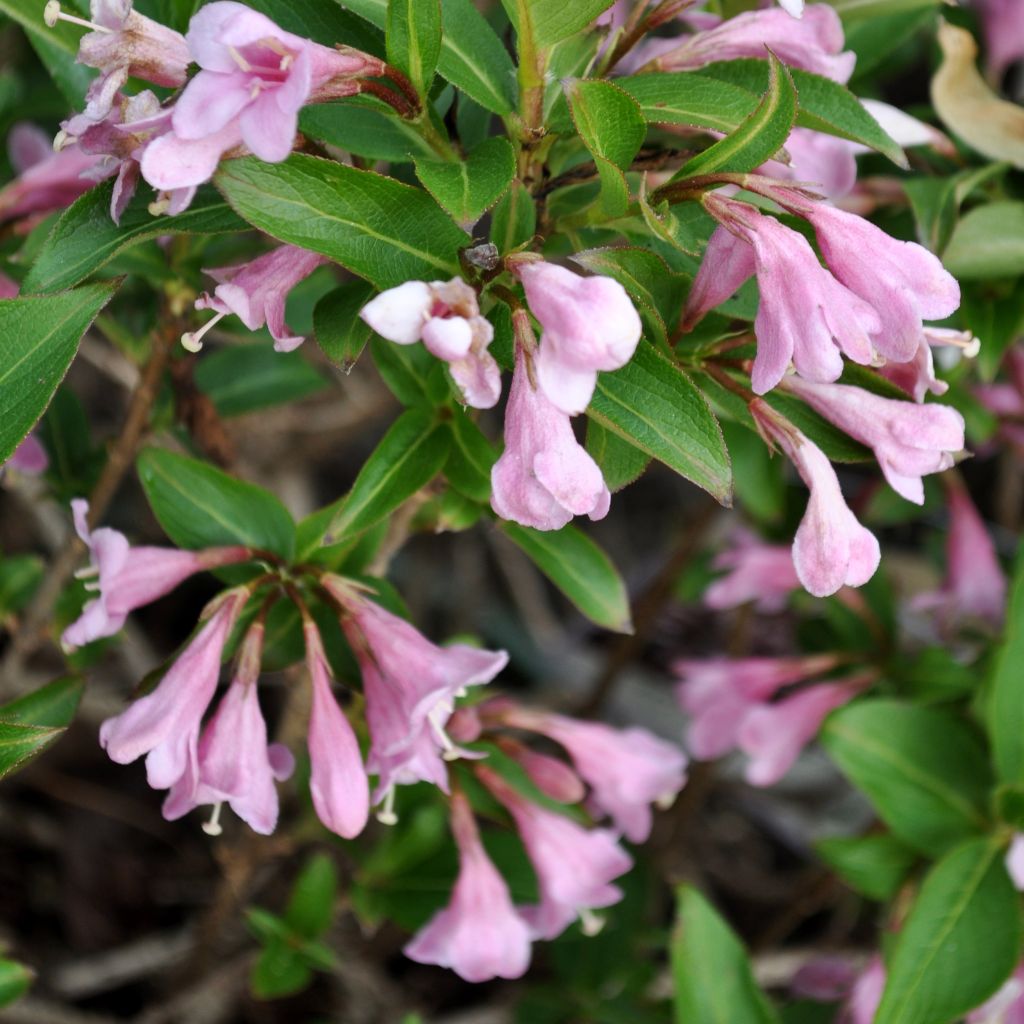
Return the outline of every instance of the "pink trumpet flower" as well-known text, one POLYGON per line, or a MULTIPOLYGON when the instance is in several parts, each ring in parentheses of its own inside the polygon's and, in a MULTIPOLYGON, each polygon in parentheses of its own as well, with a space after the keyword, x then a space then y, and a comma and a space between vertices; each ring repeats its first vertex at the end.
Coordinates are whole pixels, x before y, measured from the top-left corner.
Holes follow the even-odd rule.
POLYGON ((799 527, 793 545, 794 567, 802 584, 812 595, 821 597, 833 594, 844 585, 861 586, 872 577, 881 559, 877 539, 859 523, 844 501, 835 471, 822 451, 785 419, 759 399, 750 404, 750 410, 759 429, 768 442, 777 444, 793 463, 810 492, 807 509, 799 527))
POLYGON ((707 607, 719 610, 734 608, 751 601, 759 612, 770 613, 782 611, 790 593, 800 587, 789 547, 766 544, 752 534, 741 532, 736 536, 732 547, 717 554, 712 562, 712 568, 726 571, 725 575, 712 582, 704 593, 704 602, 707 607))
POLYGON ((419 963, 434 964, 452 969, 467 982, 480 982, 499 977, 511 979, 521 977, 530 964, 531 944, 529 928, 514 906, 507 885, 485 852, 468 800, 460 793, 454 793, 451 800, 451 826, 460 853, 460 868, 449 905, 434 916, 404 948, 405 955, 419 963))
POLYGON ((908 500, 920 505, 924 502, 923 475, 940 472, 953 467, 953 455, 963 450, 965 429, 962 415, 954 409, 940 405, 924 405, 881 397, 861 388, 837 384, 821 384, 791 376, 785 383, 786 389, 794 393, 826 419, 873 450, 886 479, 896 492, 908 500))
POLYGON ((598 465, 577 441, 568 415, 557 408, 540 388, 534 388, 529 376, 524 348, 517 344, 515 369, 505 416, 505 451, 492 468, 492 508, 499 517, 541 530, 557 530, 569 523, 575 515, 587 514, 593 521, 601 519, 609 512, 611 496, 598 465))
POLYGON ((253 552, 248 547, 234 546, 193 551, 147 546, 132 548, 124 534, 106 527, 90 530, 87 520, 88 504, 83 498, 71 502, 76 532, 90 552, 91 566, 79 575, 87 579, 95 577, 95 582, 85 584, 88 590, 98 591, 98 596, 86 604, 81 616, 64 631, 61 642, 68 647, 78 647, 102 637, 112 636, 122 628, 130 612, 167 594, 187 578, 196 573, 251 559, 253 552))
POLYGON ((235 313, 250 330, 258 330, 266 324, 273 338, 275 351, 289 352, 301 345, 305 338, 293 334, 285 322, 285 306, 289 292, 321 265, 329 262, 327 257, 290 245, 282 245, 244 264, 213 269, 204 271, 218 282, 213 294, 204 293, 195 302, 195 309, 212 309, 217 313, 198 330, 182 335, 182 343, 191 352, 201 349, 203 336, 225 316, 235 313))

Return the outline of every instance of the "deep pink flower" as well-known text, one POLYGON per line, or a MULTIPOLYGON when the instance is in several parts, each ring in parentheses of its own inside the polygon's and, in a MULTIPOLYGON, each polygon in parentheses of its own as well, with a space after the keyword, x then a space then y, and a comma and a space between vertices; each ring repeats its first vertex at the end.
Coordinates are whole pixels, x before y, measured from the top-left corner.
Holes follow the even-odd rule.
POLYGON ((919 594, 912 603, 918 609, 937 609, 944 628, 949 629, 955 621, 979 621, 997 630, 1002 624, 1006 613, 1007 582, 993 544, 981 516, 962 483, 955 479, 948 479, 949 522, 946 533, 946 575, 940 590, 936 593, 919 594))
POLYGON ((234 679, 213 715, 203 729, 199 741, 196 761, 171 788, 163 808, 164 818, 176 820, 200 805, 213 804, 213 818, 203 829, 212 835, 220 834, 219 813, 224 802, 257 833, 270 835, 276 827, 279 805, 275 782, 287 779, 295 766, 289 750, 279 744, 268 744, 266 725, 259 707, 257 688, 265 626, 259 620, 248 630, 240 648, 234 679))
MULTIPOLYGON (((845 83, 852 74, 856 59, 852 51, 841 52, 844 42, 842 26, 836 11, 827 4, 812 4, 804 9, 802 18, 795 20, 787 10, 771 9, 744 12, 728 19, 715 27, 686 37, 669 50, 663 40, 652 40, 647 49, 633 63, 645 57, 650 61, 645 70, 677 71, 697 69, 710 63, 752 57, 765 59, 767 46, 786 64, 845 83)), ((792 0, 786 4, 796 6, 792 0)))
POLYGON ((306 104, 356 93, 361 89, 357 77, 384 73, 382 61, 350 48, 332 49, 283 31, 272 20, 242 4, 222 0, 202 7, 192 18, 186 38, 190 53, 201 69, 188 83, 173 109, 173 131, 156 140, 147 150, 142 161, 142 175, 157 188, 166 189, 198 184, 210 177, 222 153, 242 143, 261 160, 278 163, 288 157, 294 143, 299 109, 306 104))
POLYGON ((94 583, 86 584, 87 589, 98 591, 98 596, 86 604, 81 616, 65 630, 61 640, 67 647, 78 647, 102 637, 111 636, 120 630, 130 612, 165 595, 194 573, 250 559, 252 552, 248 548, 237 546, 192 551, 148 546, 132 548, 123 533, 106 527, 90 530, 87 522, 88 504, 83 498, 71 501, 76 532, 90 551, 91 567, 79 576, 98 577, 94 583))
POLYGON ((523 260, 515 263, 513 271, 522 281, 530 310, 542 327, 539 353, 536 358, 537 380, 540 388, 555 407, 570 415, 583 412, 589 403, 596 385, 598 371, 611 371, 621 368, 631 359, 641 336, 642 326, 638 313, 622 285, 606 276, 582 277, 564 268, 542 260, 523 260))
POLYGON ((82 176, 99 162, 101 158, 84 152, 78 146, 70 145, 55 153, 48 137, 32 125, 22 122, 12 128, 8 138, 8 151, 12 166, 19 176, 0 190, 0 223, 32 215, 32 220, 26 224, 26 229, 41 216, 65 208, 92 186, 93 182, 82 176))
POLYGON ((11 455, 4 466, 29 475, 38 475, 46 471, 50 462, 45 449, 34 434, 28 434, 11 455))
POLYGON ((530 925, 533 938, 553 939, 578 917, 583 920, 585 930, 592 933, 600 925, 590 911, 614 904, 622 898, 622 891, 610 881, 629 871, 633 860, 618 844, 614 833, 606 829, 586 829, 569 818, 529 802, 492 770, 479 765, 476 770, 479 778, 504 805, 512 816, 537 876, 540 899, 538 906, 521 908, 522 915, 530 925))
POLYGON ((424 780, 448 789, 444 760, 466 755, 450 739, 444 730, 457 698, 466 687, 488 683, 503 669, 509 659, 506 651, 493 652, 461 644, 443 648, 432 644, 410 624, 359 593, 338 576, 324 576, 323 585, 346 610, 341 623, 360 663, 371 742, 367 769, 379 776, 374 802, 388 798, 394 786, 424 780))
POLYGON ((420 340, 432 354, 448 363, 450 372, 467 405, 481 409, 493 407, 499 399, 501 386, 500 368, 487 350, 493 338, 493 326, 480 314, 476 292, 459 277, 446 282, 410 281, 381 293, 360 310, 360 317, 382 337, 399 344, 412 344, 420 340))
POLYGON ((223 647, 249 595, 248 587, 239 587, 220 594, 204 611, 205 624, 171 666, 155 690, 132 703, 123 713, 105 721, 100 728, 100 741, 113 761, 127 765, 145 754, 148 781, 153 788, 164 789, 173 786, 188 772, 197 773, 198 744, 201 721, 213 697, 219 677, 223 647))
POLYGON ((825 717, 833 710, 851 700, 863 686, 862 682, 819 683, 772 704, 761 704, 745 714, 737 732, 737 747, 751 758, 745 773, 748 782, 757 786, 770 786, 780 780, 790 769, 802 750, 817 734, 825 717))
POLYGON ((438 912, 405 947, 404 954, 416 962, 448 967, 468 982, 480 982, 499 977, 511 979, 521 977, 529 965, 531 950, 529 929, 513 905, 508 887, 484 850, 469 803, 461 793, 454 793, 451 802, 451 826, 460 852, 460 870, 448 907, 438 912))
POLYGON ((521 345, 517 347, 515 368, 505 415, 505 450, 492 469, 492 509, 502 518, 541 530, 561 529, 576 515, 586 514, 593 520, 602 519, 609 511, 611 497, 598 465, 577 441, 568 415, 557 408, 540 388, 534 388, 526 368, 526 355, 521 345))
POLYGON ((710 213, 724 223, 712 236, 692 288, 684 316, 684 327, 692 327, 706 312, 732 294, 755 271, 761 295, 755 325, 757 349, 750 385, 760 395, 778 385, 792 361, 800 375, 821 381, 833 381, 842 374, 842 353, 860 364, 870 364, 875 356, 871 337, 880 329, 880 320, 874 309, 835 279, 820 263, 804 236, 746 205, 712 193, 703 200, 710 213), (751 252, 742 251, 748 242, 751 252))
POLYGON ((880 327, 871 333, 874 345, 881 355, 896 362, 913 360, 923 339, 922 319, 935 320, 950 316, 960 304, 960 289, 955 279, 945 270, 937 257, 919 244, 895 239, 864 218, 826 204, 803 200, 789 204, 793 210, 806 218, 814 227, 825 263, 839 281, 873 308, 880 319, 880 327))
POLYGON ((859 523, 844 501, 835 471, 822 451, 787 421, 759 399, 750 404, 751 413, 765 438, 779 446, 793 463, 810 492, 807 509, 795 536, 793 547, 794 566, 801 583, 811 594, 821 597, 833 594, 844 585, 860 586, 872 577, 880 561, 878 540, 859 523))
POLYGON ((234 313, 251 330, 257 330, 266 324, 275 342, 275 351, 290 352, 303 343, 304 337, 293 335, 284 320, 286 299, 290 291, 318 267, 328 262, 328 258, 292 245, 281 245, 244 264, 205 270, 218 283, 212 296, 206 292, 195 301, 195 309, 213 309, 217 314, 196 331, 185 334, 181 341, 189 351, 198 351, 202 346, 202 336, 225 316, 234 313))
POLYGON ((801 586, 793 565, 790 547, 766 544, 752 534, 741 532, 736 537, 732 547, 717 554, 712 562, 712 567, 717 570, 726 570, 726 574, 712 582, 705 591, 703 600, 706 606, 718 610, 731 609, 751 601, 759 612, 776 613, 784 608, 789 594, 801 586))
POLYGON ((359 746, 351 725, 331 692, 330 673, 317 626, 310 619, 304 622, 307 663, 311 679, 312 695, 308 742, 311 766, 310 791, 318 817, 328 829, 345 838, 353 838, 364 829, 369 813, 369 785, 359 746))
POLYGON ((640 727, 616 729, 603 723, 582 721, 561 715, 531 710, 512 705, 502 714, 507 725, 538 732, 551 738, 566 749, 578 773, 591 788, 590 801, 597 812, 610 816, 616 829, 633 842, 643 842, 650 833, 652 822, 651 804, 664 805, 672 801, 685 784, 687 760, 683 752, 675 745, 640 727))
POLYGON ((792 377, 785 382, 786 389, 796 394, 812 408, 847 434, 872 449, 887 481, 899 495, 919 505, 924 503, 923 475, 944 471, 954 465, 953 454, 962 451, 964 444, 964 421, 962 415, 951 407, 931 404, 927 405, 885 398, 857 387, 837 384, 823 384, 792 377))
POLYGON ((704 761, 720 757, 737 746, 739 730, 748 714, 786 686, 829 671, 838 663, 832 654, 798 658, 779 658, 757 657, 739 658, 679 659, 672 664, 672 671, 682 679, 675 691, 681 706, 691 718, 686 735, 686 744, 694 757, 704 761))

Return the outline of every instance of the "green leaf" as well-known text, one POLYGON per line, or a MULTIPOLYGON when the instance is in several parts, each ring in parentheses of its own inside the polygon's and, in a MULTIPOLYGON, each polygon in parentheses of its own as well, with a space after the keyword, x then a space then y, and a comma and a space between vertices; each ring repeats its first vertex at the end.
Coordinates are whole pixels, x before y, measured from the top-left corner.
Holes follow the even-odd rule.
POLYGON ((160 525, 175 544, 188 549, 227 545, 241 545, 273 552, 288 561, 293 556, 295 541, 295 525, 289 513, 276 497, 256 485, 241 481, 204 462, 158 448, 147 448, 137 459, 137 470, 148 501, 160 525))
MULTIPOLYGON (((612 6, 614 0, 542 0, 522 0, 529 18, 533 43, 537 48, 546 48, 587 28, 597 16, 612 6)), ((505 1, 506 10, 514 24, 517 19, 516 6, 505 1)))
MULTIPOLYGON (((438 64, 438 72, 452 84, 488 110, 499 115, 511 114, 515 101, 515 70, 506 49, 486 20, 470 0, 442 0, 442 38, 438 64)), ((387 0, 339 0, 343 5, 380 28, 385 28, 387 20, 387 0)))
POLYGON ((30 969, 22 964, 7 958, 0 958, 0 1007, 9 1006, 25 994, 35 977, 35 973, 30 969))
POLYGON ((1024 201, 1004 200, 977 206, 958 221, 943 255, 943 261, 947 269, 958 278, 968 280, 1024 275, 1024 201))
POLYGON ((616 79, 616 85, 634 98, 638 103, 644 117, 649 123, 681 125, 706 128, 729 133, 735 130, 756 108, 758 100, 754 91, 699 72, 658 72, 616 79))
POLYGON ((362 281, 353 281, 345 284, 321 298, 314 309, 313 316, 314 333, 319 346, 332 363, 347 373, 351 370, 370 338, 372 330, 357 314, 370 301, 374 293, 373 287, 362 281))
POLYGON ((841 878, 855 890, 874 900, 885 901, 893 898, 917 859, 917 854, 891 835, 871 835, 860 837, 837 837, 820 840, 816 845, 817 852, 841 878))
POLYGON ((295 883, 284 918, 285 923, 298 934, 306 938, 313 939, 323 934, 330 926, 334 913, 338 882, 336 869, 330 855, 322 853, 313 856, 305 866, 295 883))
POLYGON ((598 625, 622 633, 631 633, 633 629, 625 584, 606 554, 589 537, 571 525, 556 531, 541 531, 500 520, 501 529, 582 613, 598 625))
POLYGON ((787 68, 772 55, 767 89, 756 108, 737 129, 690 160, 672 177, 675 179, 710 173, 724 169, 735 172, 751 171, 775 155, 784 145, 791 131, 797 112, 797 98, 792 78, 787 68))
POLYGON ((470 229, 490 207, 494 205, 508 189, 514 179, 516 170, 515 153, 511 144, 505 137, 495 137, 486 140, 469 153, 465 160, 456 162, 421 159, 415 161, 417 175, 424 186, 444 209, 464 228, 470 229))
POLYGON ((639 105, 635 99, 612 83, 601 80, 576 79, 563 84, 573 119, 584 145, 596 157, 602 157, 624 171, 628 168, 642 145, 646 136, 646 125, 639 105))
MULTIPOLYGON (((863 144, 880 152, 902 168, 909 166, 905 154, 846 87, 830 79, 795 68, 789 68, 798 96, 797 125, 863 144)), ((750 58, 710 64, 701 69, 701 75, 717 78, 760 95, 767 89, 769 78, 769 61, 750 58)))
POLYGON ((631 361, 621 370, 600 375, 588 415, 632 444, 706 490, 723 504, 729 504, 731 489, 731 469, 721 430, 704 397, 682 370, 642 340, 631 361))
POLYGON ((34 555, 18 555, 0 560, 0 623, 26 606, 44 576, 44 564, 42 559, 34 555))
POLYGON ((701 894, 692 886, 681 886, 677 891, 677 919, 670 947, 671 967, 675 990, 674 1003, 676 1024, 775 1024, 778 1019, 770 1004, 755 982, 747 956, 737 937, 701 894))
POLYGON ((451 392, 445 377, 444 364, 428 352, 422 344, 399 345, 374 335, 370 346, 373 360, 386 384, 402 404, 407 406, 422 405, 435 406, 442 403, 451 392))
POLYGON ((57 739, 72 721, 84 688, 83 680, 70 676, 57 679, 36 691, 0 707, 0 779, 23 766, 57 739))
POLYGON ((431 481, 443 467, 450 451, 451 432, 436 420, 432 411, 410 408, 398 418, 364 464, 336 514, 328 531, 330 542, 360 533, 392 513, 421 488, 431 481))
POLYGON ((988 727, 993 749, 993 759, 999 779, 1006 783, 1024 783, 1024 674, 1020 668, 1024 663, 1024 545, 1019 552, 1009 597, 1004 640, 994 660, 988 707, 988 727))
POLYGON ((250 977, 250 985, 254 996, 259 999, 271 999, 282 998, 303 991, 312 981, 312 971, 301 954, 280 938, 267 943, 253 967, 250 977))
POLYGON ((530 241, 536 230, 536 211, 533 198, 521 181, 515 181, 496 206, 491 219, 490 238, 502 254, 506 254, 530 241))
POLYGON ((410 162, 417 156, 429 157, 436 156, 434 149, 406 122, 396 117, 391 107, 374 97, 361 95, 333 102, 305 107, 300 113, 299 126, 303 133, 358 156, 395 163, 410 162))
POLYGON ((600 468, 607 487, 614 493, 636 480, 646 469, 650 462, 650 456, 636 447, 619 435, 606 429, 593 419, 588 419, 587 423, 585 444, 587 452, 592 456, 600 468))
MULTIPOLYGON (((385 50, 383 34, 356 14, 342 8, 355 6, 349 2, 335 4, 322 2, 297 4, 292 0, 248 0, 246 5, 261 12, 287 31, 310 38, 331 48, 340 43, 350 45, 378 56, 384 56, 385 50)), ((387 0, 381 0, 381 19, 377 29, 385 28, 384 15, 387 0)), ((198 6, 203 0, 192 0, 198 6)))
POLYGON ((741 508, 762 522, 777 523, 781 521, 785 511, 786 481, 765 443, 755 430, 746 429, 735 422, 723 420, 721 426, 731 460, 736 497, 741 508))
POLYGON ((407 75, 421 96, 426 96, 439 58, 442 41, 441 12, 439 0, 387 0, 386 37, 388 62, 402 71, 407 75))
POLYGON ((986 807, 991 778, 985 752, 974 730, 958 716, 943 709, 921 707, 886 699, 861 700, 831 714, 820 737, 826 749, 852 783, 869 797, 877 812, 899 839, 930 857, 987 828, 986 807))
POLYGON ((452 416, 449 422, 453 442, 448 460, 444 467, 444 473, 450 484, 460 493, 476 502, 485 503, 489 500, 491 492, 491 470, 498 457, 494 447, 468 415, 458 407, 450 411, 452 416))
POLYGON ((1018 963, 1020 936, 1019 898, 1003 865, 1004 851, 998 841, 990 838, 968 841, 949 852, 927 876, 887 959, 887 984, 873 1024, 947 1024, 992 996, 1018 963))
POLYGON ((835 0, 834 6, 845 22, 878 17, 882 15, 888 15, 921 10, 931 10, 939 6, 942 0, 835 0))
POLYGON ((58 291, 77 284, 131 246, 165 235, 193 233, 212 234, 243 230, 247 227, 212 188, 204 188, 198 194, 188 210, 179 215, 154 217, 148 211, 149 198, 140 192, 123 214, 119 228, 110 218, 110 198, 113 185, 108 181, 91 190, 74 202, 58 219, 23 284, 23 293, 58 291))
POLYGON ((0 301, 0 410, 0 466, 6 461, 43 413, 77 351, 81 337, 114 292, 116 284, 97 284, 52 296, 12 298, 0 301))
POLYGON ((197 363, 195 378, 198 388, 211 399, 218 413, 224 417, 238 416, 252 411, 298 400, 324 388, 326 379, 310 365, 299 352, 277 352, 269 342, 222 347, 197 363))
POLYGON ((268 164, 251 157, 222 163, 215 180, 233 208, 252 225, 278 239, 326 255, 384 290, 412 279, 430 279, 458 274, 458 250, 470 240, 425 193, 388 177, 307 155, 294 155, 281 164, 268 164))

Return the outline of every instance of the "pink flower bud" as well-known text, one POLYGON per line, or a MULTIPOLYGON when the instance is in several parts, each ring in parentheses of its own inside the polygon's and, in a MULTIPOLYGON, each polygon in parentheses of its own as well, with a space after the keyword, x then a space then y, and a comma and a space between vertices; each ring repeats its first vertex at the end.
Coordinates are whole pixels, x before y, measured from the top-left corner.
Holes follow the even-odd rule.
POLYGON ((304 337, 293 335, 284 320, 286 299, 291 290, 320 266, 330 261, 326 257, 295 246, 281 245, 245 264, 205 270, 218 283, 212 296, 204 292, 195 303, 195 309, 212 309, 219 315, 206 323, 201 330, 184 336, 192 340, 185 346, 193 350, 200 342, 201 335, 224 316, 234 312, 250 330, 257 330, 266 324, 275 342, 275 351, 290 352, 303 343, 304 337))
POLYGON ((954 463, 953 454, 962 451, 964 443, 964 420, 960 413, 948 406, 919 404, 885 398, 857 387, 837 384, 822 384, 793 377, 786 381, 786 388, 804 400, 808 405, 851 437, 872 448, 886 479, 895 491, 908 500, 920 505, 925 501, 922 476, 951 468, 954 463))
POLYGON ((759 400, 751 403, 750 411, 766 439, 778 444, 793 463, 810 492, 807 509, 794 539, 793 558, 798 578, 811 594, 821 597, 833 594, 844 585, 860 586, 872 577, 881 559, 877 539, 859 523, 844 501, 836 474, 825 454, 785 419, 759 400))
POLYGON ((538 383, 548 400, 562 412, 572 415, 583 412, 589 403, 596 384, 597 372, 619 369, 631 359, 642 334, 641 320, 622 284, 604 276, 582 277, 562 267, 540 260, 516 262, 513 270, 523 283, 529 308, 542 327, 540 349, 536 361, 538 383))
POLYGON ((500 744, 503 750, 521 765, 530 779, 544 795, 561 803, 574 804, 582 801, 586 793, 585 785, 579 775, 563 761, 549 755, 535 751, 517 742, 505 741, 500 744))
POLYGON ((460 793, 455 793, 451 802, 451 824, 460 854, 460 870, 448 907, 438 912, 404 948, 405 955, 418 962, 448 967, 468 982, 482 982, 496 977, 517 978, 524 974, 529 964, 531 952, 529 928, 514 908, 507 885, 484 851, 468 800, 460 793))
POLYGON ((541 530, 561 529, 576 515, 587 514, 593 520, 603 519, 610 507, 610 494, 597 463, 576 440, 568 415, 551 403, 544 392, 531 384, 526 368, 526 357, 521 347, 517 347, 515 368, 505 416, 505 451, 492 469, 492 509, 502 518, 541 530))
POLYGON ((96 578, 95 582, 85 584, 88 590, 98 591, 98 596, 86 604, 81 616, 65 630, 61 640, 67 647, 78 647, 102 637, 112 636, 122 628, 130 612, 167 594, 194 573, 247 560, 252 556, 251 550, 240 546, 191 551, 148 546, 132 548, 124 534, 109 528, 88 529, 88 503, 83 499, 74 499, 71 507, 76 531, 89 550, 92 565, 83 575, 96 578))

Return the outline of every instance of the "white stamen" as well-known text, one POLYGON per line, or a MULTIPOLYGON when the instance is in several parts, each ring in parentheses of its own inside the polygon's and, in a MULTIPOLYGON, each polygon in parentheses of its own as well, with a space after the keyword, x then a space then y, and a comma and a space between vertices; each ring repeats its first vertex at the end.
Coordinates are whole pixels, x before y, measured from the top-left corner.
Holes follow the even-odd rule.
POLYGON ((282 57, 278 68, 283 72, 288 70, 294 61, 294 54, 288 53, 282 57))
POLYGON ((113 34, 113 30, 88 20, 76 16, 63 13, 59 0, 49 0, 45 6, 43 17, 44 23, 50 28, 54 28, 61 20, 87 28, 93 31, 109 34, 113 34))
POLYGON ((588 908, 580 908, 578 912, 583 933, 589 937, 593 937, 600 933, 603 929, 605 924, 605 919, 595 914, 588 908))
POLYGON ((150 203, 147 208, 150 215, 155 217, 160 216, 166 213, 170 206, 170 200, 166 193, 160 193, 158 198, 150 203))
POLYGON ((240 52, 234 46, 227 46, 229 53, 240 69, 246 72, 251 72, 253 68, 240 52))
POLYGON ((208 835, 214 837, 219 836, 223 833, 223 829, 219 821, 222 805, 223 806, 222 802, 218 802, 214 804, 210 819, 202 825, 202 830, 208 835))
POLYGON ((655 801, 657 808, 663 811, 667 810, 672 807, 676 800, 677 794, 671 790, 658 796, 655 801))
POLYGON ((377 819, 382 825, 391 826, 397 825, 398 817, 394 810, 395 794, 393 786, 386 791, 382 807, 376 814, 377 819))
POLYGON ((219 312, 196 331, 184 333, 181 337, 181 343, 184 348, 190 352, 195 353, 199 352, 203 346, 202 338, 212 327, 227 315, 225 312, 219 312))
POLYGON ((449 761, 457 760, 460 754, 438 720, 438 714, 444 714, 446 709, 439 705, 429 713, 428 720, 442 748, 442 756, 444 760, 449 761))
POLYGON ((254 100, 258 98, 265 84, 258 77, 252 81, 250 89, 250 98, 254 100))
POLYGON ((91 592, 101 592, 101 586, 99 582, 96 582, 91 582, 84 585, 84 590, 91 592))
POLYGON ((89 565, 74 572, 74 578, 80 580, 89 579, 98 575, 99 571, 98 567, 94 565, 89 565))
POLYGON ((53 143, 53 148, 55 152, 59 152, 68 145, 75 142, 76 138, 68 134, 65 130, 61 129, 54 138, 53 143))
POLYGON ((979 337, 972 337, 970 341, 963 346, 963 357, 971 359, 977 357, 981 349, 981 342, 979 337))

